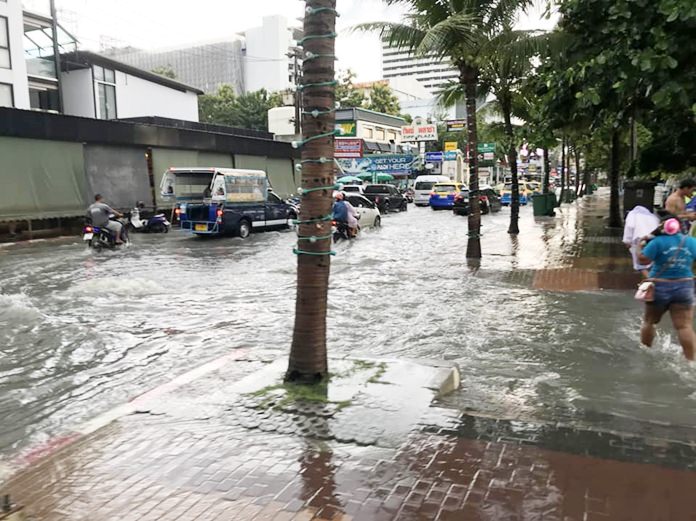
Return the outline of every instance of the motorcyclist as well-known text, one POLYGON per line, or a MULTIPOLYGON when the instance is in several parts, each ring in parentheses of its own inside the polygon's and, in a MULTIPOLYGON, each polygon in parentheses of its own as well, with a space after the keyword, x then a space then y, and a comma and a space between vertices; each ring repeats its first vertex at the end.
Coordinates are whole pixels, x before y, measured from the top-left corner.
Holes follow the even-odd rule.
POLYGON ((95 194, 95 201, 87 210, 87 217, 94 226, 105 228, 114 234, 115 238, 115 244, 124 244, 121 237, 123 225, 118 221, 110 220, 110 216, 113 215, 120 219, 124 215, 113 209, 104 202, 101 194, 95 194))
POLYGON ((345 200, 345 195, 341 192, 337 192, 334 194, 335 200, 333 211, 333 219, 339 223, 343 223, 347 226, 350 237, 354 237, 357 235, 358 225, 358 215, 356 210, 349 202, 345 200))

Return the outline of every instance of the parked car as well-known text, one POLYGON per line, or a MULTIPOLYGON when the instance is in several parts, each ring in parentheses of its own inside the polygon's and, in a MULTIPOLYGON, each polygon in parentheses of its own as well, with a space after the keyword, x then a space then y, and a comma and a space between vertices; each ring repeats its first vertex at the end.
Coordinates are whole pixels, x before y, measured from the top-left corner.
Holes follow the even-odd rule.
POLYGON ((408 208, 406 198, 394 186, 386 184, 372 184, 364 187, 364 196, 368 199, 373 202, 382 214, 392 211, 406 211, 408 208))
POLYGON ((461 183, 452 181, 444 183, 437 183, 433 186, 429 201, 429 205, 434 210, 445 209, 449 209, 453 208, 455 195, 462 191, 468 189, 461 183))
POLYGON ((437 183, 451 181, 447 176, 439 175, 425 175, 423 176, 418 176, 415 180, 413 189, 414 191, 414 204, 417 206, 428 206, 429 204, 430 194, 434 185, 437 183))
MULTIPOLYGON (((528 187, 525 182, 521 181, 518 183, 519 189, 519 201, 520 205, 524 206, 528 204, 532 191, 528 187)), ((501 204, 504 206, 509 206, 511 203, 512 183, 506 183, 501 191, 501 204)))
POLYGON ((346 193, 354 193, 363 194, 364 192, 364 186, 362 185, 344 185, 341 190, 346 193))
MULTIPOLYGON (((481 213, 484 214, 499 212, 502 208, 499 195, 489 186, 484 186, 479 190, 473 193, 479 193, 479 201, 481 213)), ((470 209, 469 204, 470 198, 474 194, 467 190, 463 190, 455 195, 454 204, 452 209, 455 215, 468 215, 470 209)))
POLYGON ((375 204, 364 196, 352 193, 345 193, 345 200, 355 208, 359 217, 359 225, 361 229, 370 228, 377 228, 381 226, 381 218, 380 213, 375 204))

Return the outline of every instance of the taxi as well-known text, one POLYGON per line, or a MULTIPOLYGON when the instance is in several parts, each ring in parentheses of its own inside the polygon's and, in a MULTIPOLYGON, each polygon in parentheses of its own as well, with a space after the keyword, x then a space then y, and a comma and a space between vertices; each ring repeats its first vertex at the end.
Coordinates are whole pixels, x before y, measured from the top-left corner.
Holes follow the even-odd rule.
POLYGON ((429 205, 433 210, 446 209, 452 209, 454 205, 455 196, 463 190, 467 189, 463 183, 451 181, 453 182, 440 182, 433 185, 429 200, 429 205))
MULTIPOLYGON (((523 206, 527 205, 531 196, 533 191, 529 185, 523 181, 518 182, 519 190, 519 204, 523 206)), ((511 203, 512 183, 505 183, 501 191, 501 201, 500 201, 503 206, 509 206, 511 203)))

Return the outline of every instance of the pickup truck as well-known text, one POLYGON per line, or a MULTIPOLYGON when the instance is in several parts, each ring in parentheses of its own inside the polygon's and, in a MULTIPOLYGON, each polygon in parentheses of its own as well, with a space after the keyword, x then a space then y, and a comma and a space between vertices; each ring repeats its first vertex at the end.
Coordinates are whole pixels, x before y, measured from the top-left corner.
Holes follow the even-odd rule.
POLYGON ((406 211, 408 208, 406 199, 397 188, 391 185, 383 184, 374 184, 365 186, 363 195, 375 204, 382 214, 392 211, 406 211))
POLYGON ((175 213, 181 224, 181 228, 199 236, 236 235, 245 239, 253 232, 291 227, 297 216, 296 207, 280 198, 269 189, 267 177, 265 171, 219 168, 200 169, 170 168, 163 179, 163 194, 173 194, 176 198, 175 213))

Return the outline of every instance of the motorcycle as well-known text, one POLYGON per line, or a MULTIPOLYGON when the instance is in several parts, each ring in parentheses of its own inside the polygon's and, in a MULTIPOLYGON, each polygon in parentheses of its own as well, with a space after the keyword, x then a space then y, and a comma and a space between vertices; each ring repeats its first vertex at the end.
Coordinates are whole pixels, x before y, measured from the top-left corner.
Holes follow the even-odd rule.
POLYGON ((351 232, 351 230, 345 222, 332 221, 332 234, 334 243, 338 242, 343 239, 344 240, 349 240, 354 239, 357 235, 357 230, 354 236, 351 232))
MULTIPOLYGON (((89 247, 99 250, 104 248, 109 249, 114 249, 122 245, 115 242, 115 235, 109 230, 107 228, 95 226, 88 222, 83 229, 83 241, 87 243, 89 247)), ((122 224, 121 238, 124 244, 125 245, 129 243, 128 232, 128 228, 125 222, 122 220, 116 220, 122 224)))
POLYGON ((139 206, 131 210, 129 222, 130 227, 133 231, 143 233, 168 233, 171 225, 164 214, 158 214, 146 220, 140 218, 140 208, 139 206))

